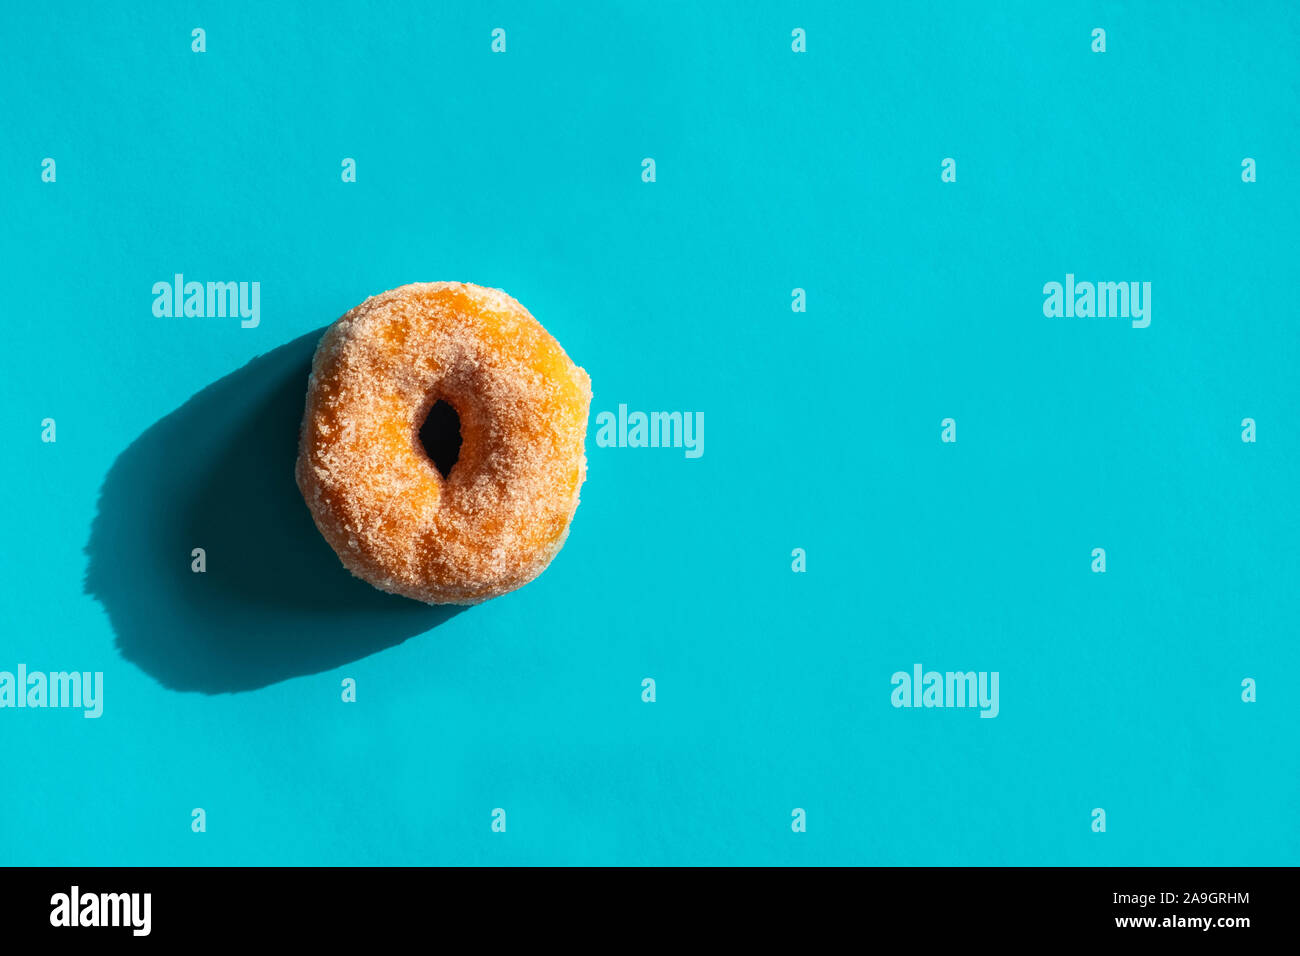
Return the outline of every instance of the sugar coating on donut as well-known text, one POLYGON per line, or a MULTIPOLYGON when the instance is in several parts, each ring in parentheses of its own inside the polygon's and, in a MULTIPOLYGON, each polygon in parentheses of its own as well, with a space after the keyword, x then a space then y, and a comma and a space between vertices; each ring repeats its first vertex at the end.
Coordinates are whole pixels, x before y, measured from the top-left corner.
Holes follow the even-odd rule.
POLYGON ((372 297, 337 320, 323 335, 313 359, 295 477, 319 529, 350 571, 379 588, 430 603, 475 604, 519 587, 540 574, 564 544, 586 470, 584 444, 591 394, 589 378, 524 307, 503 291, 458 283, 409 284, 372 297), (459 458, 445 479, 430 459, 419 438, 419 429, 436 401, 445 400, 459 414, 462 439, 459 458))

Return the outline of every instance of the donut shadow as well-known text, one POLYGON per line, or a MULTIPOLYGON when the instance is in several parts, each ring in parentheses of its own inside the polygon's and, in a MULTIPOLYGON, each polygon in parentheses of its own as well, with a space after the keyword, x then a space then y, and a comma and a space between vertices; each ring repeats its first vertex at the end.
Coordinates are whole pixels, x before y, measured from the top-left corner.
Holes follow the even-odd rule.
POLYGON ((268 352, 205 388, 142 433, 115 461, 104 480, 89 540, 85 590, 106 608, 120 653, 168 688, 212 694, 252 690, 294 677, 326 671, 367 656, 436 627, 466 608, 427 605, 377 590, 351 575, 318 532, 294 480, 297 443, 312 356, 323 329, 268 352), (193 571, 197 548, 203 548, 206 571, 193 571))

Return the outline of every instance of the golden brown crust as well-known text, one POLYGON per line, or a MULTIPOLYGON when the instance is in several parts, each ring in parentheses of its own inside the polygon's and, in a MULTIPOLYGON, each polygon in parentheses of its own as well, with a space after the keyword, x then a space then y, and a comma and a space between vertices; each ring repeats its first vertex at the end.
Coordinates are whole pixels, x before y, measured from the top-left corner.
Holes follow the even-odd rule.
POLYGON ((297 482, 319 529, 352 573, 381 589, 429 603, 475 604, 522 586, 542 572, 563 545, 585 475, 584 443, 591 393, 589 379, 527 310, 504 292, 461 283, 428 283, 403 286, 370 298, 340 318, 323 335, 313 360, 296 470, 297 482), (440 399, 452 405, 460 416, 462 443, 458 461, 444 480, 426 453, 417 434, 431 406, 440 399))

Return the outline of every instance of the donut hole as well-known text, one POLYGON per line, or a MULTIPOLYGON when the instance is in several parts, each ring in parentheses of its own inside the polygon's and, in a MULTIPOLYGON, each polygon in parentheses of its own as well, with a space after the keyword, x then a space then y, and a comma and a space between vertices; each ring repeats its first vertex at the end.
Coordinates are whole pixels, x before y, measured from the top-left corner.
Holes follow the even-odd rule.
POLYGON ((439 399, 431 408, 419 430, 420 441, 426 453, 444 479, 448 477, 453 467, 458 461, 462 443, 461 424, 459 416, 454 407, 445 401, 439 399))

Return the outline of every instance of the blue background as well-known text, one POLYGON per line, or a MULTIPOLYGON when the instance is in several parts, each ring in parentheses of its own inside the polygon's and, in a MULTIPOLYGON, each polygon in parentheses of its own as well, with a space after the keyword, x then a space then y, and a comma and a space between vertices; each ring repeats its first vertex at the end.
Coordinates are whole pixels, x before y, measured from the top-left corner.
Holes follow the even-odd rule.
POLYGON ((1299 864, 1300 750, 1297 746, 1296 241, 1300 14, 1292 3, 1058 4, 568 3, 269 5, 221 3, 13 7, 0 37, 3 301, 0 669, 104 671, 104 717, 63 710, 0 711, 0 864, 1299 864), (347 576, 312 527, 290 477, 309 355, 319 329, 368 295, 404 283, 447 278, 505 288, 535 314, 594 380, 589 475, 568 544, 544 576, 520 591, 452 616, 381 595, 347 576), (1001 672, 1001 714, 891 708, 889 676, 913 665, 1001 672), (1083 280, 1150 280, 1153 323, 1044 318, 1041 287, 1070 271, 1083 280), (704 411, 706 452, 595 448, 594 413, 618 407, 704 411), (262 322, 153 317, 151 285, 180 271, 192 280, 260 280, 262 322), (208 574, 189 574, 190 547, 208 547, 208 574), (958 420, 958 444, 939 442, 942 418, 958 420), (1239 440, 1244 416, 1258 420, 1258 444, 1239 440), (1090 573, 1092 548, 1107 549, 1108 573, 1090 573), (340 182, 341 158, 357 159, 358 182, 340 182), (942 158, 957 159, 958 182, 940 183, 942 158), (791 573, 792 548, 808 550, 807 574, 791 573), (39 441, 44 417, 58 420, 57 444, 39 441), (1240 701, 1242 678, 1258 680, 1258 703, 1240 701), (207 29, 207 53, 191 53, 191 28, 207 29), (807 289, 808 313, 791 313, 792 288, 807 289), (1240 181, 1244 156, 1258 160, 1258 183, 1240 181), (496 26, 508 30, 508 53, 489 52, 496 26), (191 808, 207 810, 207 833, 190 832, 191 808), (358 702, 340 702, 342 678, 357 679, 358 702), (791 53, 792 28, 807 30, 808 53, 791 53), (1092 807, 1108 811, 1106 834, 1090 831, 1092 807), (641 182, 641 158, 656 158, 657 183, 641 182), (642 678, 657 679, 658 702, 641 702, 642 678), (1095 26, 1107 29, 1108 52, 1090 52, 1095 26), (507 833, 490 832, 494 807, 508 811, 507 833), (40 182, 45 156, 57 159, 57 183, 40 182), (792 808, 807 810, 807 833, 791 832, 792 808))

